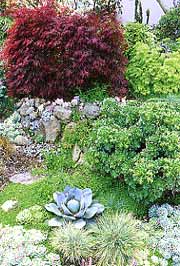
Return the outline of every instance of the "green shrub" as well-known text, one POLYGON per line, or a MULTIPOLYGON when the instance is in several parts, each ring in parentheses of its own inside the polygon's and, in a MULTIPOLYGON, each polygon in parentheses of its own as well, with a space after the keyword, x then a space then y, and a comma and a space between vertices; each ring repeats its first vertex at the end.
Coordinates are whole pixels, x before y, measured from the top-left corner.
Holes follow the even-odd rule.
POLYGON ((142 104, 134 102, 130 102, 124 106, 119 105, 116 101, 110 99, 103 102, 102 117, 94 124, 94 128, 88 139, 89 143, 89 147, 86 154, 86 158, 92 170, 102 174, 117 178, 126 184, 128 189, 129 195, 138 201, 143 201, 148 204, 156 201, 166 195, 173 195, 179 192, 180 184, 180 179, 179 175, 180 169, 180 105, 174 104, 169 105, 169 102, 147 102, 142 104))
POLYGON ((130 22, 125 26, 125 38, 127 42, 128 46, 128 51, 127 49, 126 54, 130 57, 132 50, 133 52, 133 46, 134 48, 135 44, 139 42, 154 46, 155 41, 155 37, 154 35, 150 30, 150 28, 146 25, 140 23, 130 22))
POLYGON ((171 9, 163 16, 161 18, 156 28, 157 32, 157 35, 160 39, 169 38, 173 40, 180 38, 180 7, 176 7, 178 8, 171 9))
POLYGON ((84 92, 80 90, 79 89, 79 93, 78 93, 80 97, 80 99, 85 101, 86 102, 90 102, 101 101, 105 100, 103 99, 109 96, 108 95, 109 86, 105 84, 98 83, 94 83, 93 86, 91 86, 88 90, 84 92))
POLYGON ((88 231, 77 229, 71 224, 70 223, 65 226, 60 228, 55 231, 54 232, 51 239, 52 247, 61 254, 65 261, 67 261, 73 263, 79 263, 78 266, 81 262, 81 260, 90 257, 93 243, 93 239, 91 235, 88 231))
POLYGON ((133 259, 139 250, 140 250, 144 247, 145 243, 144 239, 145 237, 144 233, 138 229, 138 221, 135 220, 131 214, 126 214, 120 213, 122 214, 118 214, 111 216, 105 216, 100 219, 97 225, 92 228, 92 231, 94 234, 95 239, 94 256, 97 260, 97 266, 101 266, 114 265, 122 266, 131 265, 133 259))
POLYGON ((178 93, 180 89, 180 52, 174 52, 170 53, 162 54, 160 48, 156 47, 152 48, 146 44, 141 43, 137 43, 134 47, 130 61, 127 69, 126 76, 129 82, 131 95, 138 97, 147 97, 155 95, 158 96, 176 93, 178 93))
POLYGON ((165 38, 167 39, 163 39, 161 42, 161 47, 164 51, 165 53, 175 51, 180 51, 180 38, 176 39, 178 40, 173 40, 169 38, 165 38))
POLYGON ((10 27, 12 23, 12 20, 9 18, 4 16, 0 16, 0 46, 2 46, 7 36, 7 31, 10 27))
POLYGON ((13 100, 7 96, 7 90, 5 78, 5 72, 4 68, 3 63, 4 62, 0 61, 0 117, 6 115, 6 116, 14 109, 13 100))

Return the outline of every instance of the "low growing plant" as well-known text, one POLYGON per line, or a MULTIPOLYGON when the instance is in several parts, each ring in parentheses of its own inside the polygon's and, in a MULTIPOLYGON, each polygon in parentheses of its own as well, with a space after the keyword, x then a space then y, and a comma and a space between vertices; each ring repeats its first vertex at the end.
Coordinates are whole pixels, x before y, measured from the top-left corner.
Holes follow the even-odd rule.
POLYGON ((33 266, 37 265, 46 266, 60 266, 61 264, 59 255, 53 253, 49 253, 43 243, 47 239, 47 235, 43 234, 41 231, 33 229, 29 230, 25 230, 22 226, 16 226, 12 227, 8 226, 2 227, 4 226, 0 225, 0 265, 2 266, 21 265, 25 266, 26 265, 33 265, 33 266))
POLYGON ((54 193, 53 196, 55 203, 46 204, 45 207, 47 211, 51 212, 57 216, 56 218, 52 218, 49 222, 49 226, 63 226, 64 222, 65 221, 69 221, 73 223, 75 227, 79 228, 83 228, 86 224, 86 223, 91 221, 95 216, 101 214, 104 210, 104 206, 95 201, 92 200, 92 193, 91 189, 87 188, 83 190, 82 190, 78 188, 72 188, 68 185, 62 193, 58 192, 54 193))
POLYGON ((112 216, 105 216, 101 218, 98 222, 97 226, 91 229, 93 233, 95 240, 94 249, 93 247, 94 253, 94 257, 97 261, 96 265, 99 266, 115 265, 122 266, 128 265, 133 265, 133 260, 140 249, 141 250, 145 245, 145 233, 138 229, 138 221, 134 219, 131 214, 120 213, 122 214, 116 214, 112 216))
POLYGON ((153 223, 156 227, 156 232, 153 237, 151 241, 153 243, 151 243, 154 248, 159 256, 156 260, 157 260, 157 265, 162 265, 162 264, 159 262, 164 261, 164 265, 168 265, 177 266, 180 264, 180 209, 178 206, 174 207, 168 204, 164 204, 160 206, 156 205, 152 206, 149 211, 150 223, 153 223))
POLYGON ((92 249, 94 240, 90 232, 86 230, 82 230, 75 228, 73 224, 68 223, 63 227, 61 227, 54 231, 51 238, 51 244, 53 248, 61 254, 64 259, 65 262, 78 263, 79 266, 83 258, 84 259, 85 259, 91 256, 92 252, 92 249))
POLYGON ((22 225, 27 224, 25 225, 30 224, 43 223, 47 217, 47 213, 45 212, 44 208, 38 205, 35 205, 31 207, 23 210, 19 212, 17 216, 16 217, 16 221, 17 223, 22 225))

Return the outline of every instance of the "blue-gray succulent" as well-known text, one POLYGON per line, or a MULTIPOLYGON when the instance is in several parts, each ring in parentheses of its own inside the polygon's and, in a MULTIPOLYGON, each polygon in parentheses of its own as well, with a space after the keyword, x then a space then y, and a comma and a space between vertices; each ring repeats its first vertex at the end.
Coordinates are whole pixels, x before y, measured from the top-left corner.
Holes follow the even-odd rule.
POLYGON ((64 191, 65 192, 57 192, 53 194, 53 198, 56 203, 51 203, 46 205, 45 207, 47 211, 54 213, 57 217, 52 219, 48 222, 49 226, 60 226, 64 224, 64 221, 72 221, 77 228, 82 228, 86 225, 87 221, 91 221, 94 216, 100 214, 104 211, 104 206, 95 201, 93 201, 92 197, 92 193, 91 189, 87 188, 86 189, 72 188, 68 186, 67 186, 64 191))

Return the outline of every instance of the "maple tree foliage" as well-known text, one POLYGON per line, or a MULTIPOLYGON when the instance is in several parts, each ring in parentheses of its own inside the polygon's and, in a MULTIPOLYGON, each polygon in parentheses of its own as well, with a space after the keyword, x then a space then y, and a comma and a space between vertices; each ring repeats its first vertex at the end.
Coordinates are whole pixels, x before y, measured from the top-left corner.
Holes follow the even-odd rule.
POLYGON ((124 77, 125 69, 127 62, 123 52, 126 46, 123 34, 123 30, 113 14, 104 13, 98 14, 91 12, 84 15, 76 13, 72 13, 65 8, 58 12, 51 6, 43 6, 35 8, 21 8, 16 10, 13 14, 14 22, 8 33, 8 37, 3 52, 6 68, 6 77, 8 88, 8 93, 10 96, 21 97, 28 95, 53 99, 51 98, 62 97, 67 98, 72 96, 75 88, 87 89, 91 82, 96 81, 100 81, 105 82, 111 85, 111 93, 120 96, 124 96, 127 92, 127 82, 124 77))

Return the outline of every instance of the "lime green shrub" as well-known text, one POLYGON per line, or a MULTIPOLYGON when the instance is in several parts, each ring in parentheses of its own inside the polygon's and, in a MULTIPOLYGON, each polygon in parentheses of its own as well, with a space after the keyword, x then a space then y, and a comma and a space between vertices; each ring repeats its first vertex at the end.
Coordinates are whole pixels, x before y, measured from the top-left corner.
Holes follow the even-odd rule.
POLYGON ((166 102, 148 102, 142 103, 130 102, 126 105, 120 105, 114 100, 109 99, 104 102, 102 110, 102 117, 94 124, 94 128, 89 137, 89 147, 87 151, 86 158, 92 170, 101 174, 117 178, 126 185, 130 196, 138 201, 142 201, 146 204, 154 202, 166 195, 176 195, 180 190, 180 105, 176 104, 170 104, 166 102))
POLYGON ((180 89, 180 51, 170 53, 162 54, 159 47, 152 47, 146 44, 142 43, 137 43, 134 47, 129 64, 127 69, 126 76, 129 82, 131 95, 142 98, 157 95, 155 96, 160 96, 169 94, 178 93, 180 89))
POLYGON ((146 44, 154 46, 155 42, 155 35, 150 30, 149 26, 145 25, 141 23, 135 22, 129 22, 125 27, 125 38, 127 42, 128 46, 128 51, 127 49, 126 54, 130 57, 132 50, 133 52, 133 47, 134 47, 136 43, 140 42, 146 44))

